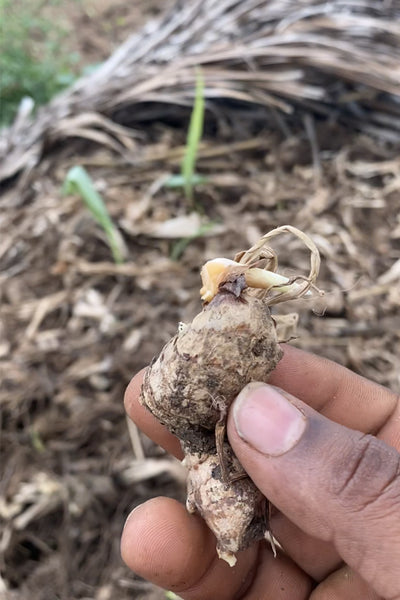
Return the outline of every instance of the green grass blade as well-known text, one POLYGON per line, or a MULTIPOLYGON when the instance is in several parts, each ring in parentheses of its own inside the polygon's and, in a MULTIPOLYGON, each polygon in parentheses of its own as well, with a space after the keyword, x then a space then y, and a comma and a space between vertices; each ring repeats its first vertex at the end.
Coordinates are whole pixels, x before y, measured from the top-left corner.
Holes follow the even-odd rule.
POLYGON ((45 452, 46 448, 44 444, 38 431, 34 429, 31 429, 30 433, 32 446, 38 453, 42 453, 45 452))
POLYGON ((44 15, 45 4, 55 4, 41 0, 31 0, 23 2, 12 0, 0 0, 0 128, 10 124, 14 120, 24 96, 32 98, 35 107, 45 103, 72 82, 78 74, 77 62, 81 59, 77 53, 66 51, 63 43, 67 35, 65 27, 65 18, 62 10, 53 11, 54 19, 44 15))
POLYGON ((198 231, 193 235, 183 238, 174 243, 171 250, 170 257, 172 260, 177 261, 180 259, 187 246, 194 240, 202 236, 213 229, 216 224, 217 223, 211 222, 205 223, 199 227, 198 231))
POLYGON ((76 166, 71 168, 68 172, 63 185, 63 192, 67 194, 78 194, 81 198, 91 213, 93 217, 103 229, 105 233, 115 262, 122 263, 124 258, 123 253, 124 245, 119 232, 113 223, 110 217, 105 204, 102 198, 96 190, 90 177, 86 170, 80 166, 76 166))
POLYGON ((186 150, 181 169, 181 174, 183 178, 186 198, 191 202, 193 201, 193 179, 199 143, 201 139, 203 131, 205 106, 204 91, 204 80, 200 71, 197 71, 196 81, 195 98, 193 109, 191 115, 187 138, 186 150))
MULTIPOLYGON (((186 181, 184 177, 180 174, 175 174, 177 175, 172 175, 168 177, 168 178, 163 185, 167 188, 172 189, 185 187, 185 183, 186 181)), ((209 177, 194 173, 190 180, 191 185, 194 186, 200 184, 204 184, 209 182, 209 177)))

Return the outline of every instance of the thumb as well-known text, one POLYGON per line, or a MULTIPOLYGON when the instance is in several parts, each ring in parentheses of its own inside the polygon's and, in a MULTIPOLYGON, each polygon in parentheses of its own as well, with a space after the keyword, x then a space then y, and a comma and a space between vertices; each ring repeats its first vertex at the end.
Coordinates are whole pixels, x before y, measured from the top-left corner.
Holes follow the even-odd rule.
POLYGON ((400 598, 400 453, 373 436, 349 429, 329 420, 299 400, 274 387, 258 383, 251 383, 237 396, 229 416, 228 431, 229 439, 238 458, 249 475, 268 499, 299 527, 312 536, 333 543, 343 560, 361 575, 377 593, 389 598, 400 598))

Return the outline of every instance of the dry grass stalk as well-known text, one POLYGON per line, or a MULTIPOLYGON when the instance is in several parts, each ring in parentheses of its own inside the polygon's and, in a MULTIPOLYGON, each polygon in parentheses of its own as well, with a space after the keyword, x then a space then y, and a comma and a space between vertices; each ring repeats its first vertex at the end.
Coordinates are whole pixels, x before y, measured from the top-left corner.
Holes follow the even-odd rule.
POLYGON ((295 0, 244 0, 238 4, 235 0, 190 0, 177 8, 173 7, 165 16, 132 36, 104 63, 91 75, 83 78, 38 113, 36 118, 22 113, 12 127, 0 135, 0 181, 34 167, 41 159, 45 146, 72 136, 88 139, 115 150, 133 164, 137 160, 139 147, 135 133, 123 124, 129 124, 134 112, 137 126, 147 111, 146 104, 156 103, 158 116, 167 112, 170 105, 187 106, 192 104, 195 84, 195 67, 201 66, 205 81, 205 94, 209 109, 213 110, 215 98, 271 108, 271 118, 276 110, 290 115, 300 106, 319 115, 331 115, 352 127, 397 143, 400 130, 400 68, 398 58, 400 47, 400 15, 398 3, 363 0, 356 3, 340 0, 325 2, 309 0, 300 4, 295 0))

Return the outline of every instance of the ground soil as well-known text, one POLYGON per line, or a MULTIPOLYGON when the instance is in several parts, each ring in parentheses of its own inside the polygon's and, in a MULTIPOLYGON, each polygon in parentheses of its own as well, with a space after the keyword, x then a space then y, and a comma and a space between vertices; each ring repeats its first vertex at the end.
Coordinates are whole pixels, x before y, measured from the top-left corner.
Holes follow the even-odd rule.
POLYGON ((65 34, 61 41, 64 53, 71 52, 77 53, 79 57, 78 67, 84 68, 98 63, 104 60, 133 32, 140 29, 146 22, 160 14, 169 3, 158 0, 134 0, 128 3, 118 0, 114 3, 110 0, 70 0, 61 7, 55 3, 44 1, 42 11, 43 16, 56 22, 65 34))
MULTIPOLYGON (((187 111, 168 119, 150 121, 137 140, 143 147, 143 160, 135 166, 125 163, 110 149, 73 140, 47 154, 32 176, 29 192, 19 193, 18 180, 3 188, 0 200, 0 402, 2 406, 0 513, 1 581, 3 593, 13 600, 163 599, 166 595, 127 570, 119 556, 120 531, 131 508, 158 494, 184 499, 182 471, 161 449, 133 429, 128 430, 123 407, 123 392, 132 375, 146 365, 175 331, 180 321, 189 321, 199 310, 199 268, 209 258, 232 255, 252 245, 260 235, 281 224, 291 224, 305 230, 318 244, 323 259, 319 285, 327 295, 284 307, 284 312, 299 311, 300 319, 295 345, 337 361, 370 378, 399 392, 400 292, 400 165, 397 149, 328 120, 313 119, 313 137, 301 121, 285 124, 250 120, 239 107, 222 106, 223 120, 209 113, 197 168, 209 181, 196 189, 194 207, 186 200, 182 190, 162 187, 166 176, 178 172, 186 135, 187 111), (68 169, 76 163, 86 167, 125 240, 127 256, 123 265, 114 264, 104 235, 77 196, 63 196, 60 189, 68 169)), ((133 29, 159 10, 160 2, 111 3, 105 1, 77 4, 65 11, 76 47, 87 65, 104 58, 133 29)), ((307 257, 295 239, 276 244, 283 273, 307 272, 307 257)))

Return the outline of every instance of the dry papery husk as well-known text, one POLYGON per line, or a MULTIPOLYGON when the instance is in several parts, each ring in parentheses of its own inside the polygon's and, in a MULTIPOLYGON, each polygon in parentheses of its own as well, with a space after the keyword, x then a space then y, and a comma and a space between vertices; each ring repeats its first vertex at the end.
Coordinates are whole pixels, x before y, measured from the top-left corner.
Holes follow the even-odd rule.
MULTIPOLYGON (((250 248, 265 232, 290 222, 313 238, 323 258, 318 282, 327 294, 279 304, 279 313, 300 314, 297 336, 290 343, 336 361, 400 393, 400 164, 398 148, 398 2, 193 2, 188 0, 162 20, 134 34, 94 75, 81 80, 33 117, 22 110, 13 128, 1 132, 0 263, 0 380, 1 428, 0 551, 4 558, 1 587, 15 600, 59 598, 165 598, 163 594, 121 566, 118 537, 130 508, 157 494, 183 498, 184 470, 132 426, 128 434, 121 398, 132 374, 145 366, 176 331, 177 322, 190 322, 198 311, 199 266, 216 257, 233 257, 238 248, 250 248), (179 172, 185 147, 188 119, 193 102, 197 60, 206 79, 206 127, 195 167, 209 180, 194 191, 202 212, 192 211, 181 190, 162 187, 169 174, 179 172), (64 197, 60 190, 69 167, 85 166, 125 240, 128 255, 123 265, 115 265, 102 232, 77 196, 64 197), (180 260, 170 258, 182 239, 197 234, 178 254, 180 260), (318 90, 318 99, 305 95, 309 85, 318 90), (273 61, 266 56, 270 46, 275 54, 273 61)), ((279 255, 280 272, 289 277, 308 271, 308 259, 298 239, 287 236, 272 241, 279 255)), ((290 322, 279 336, 284 340, 293 336, 290 322)))

